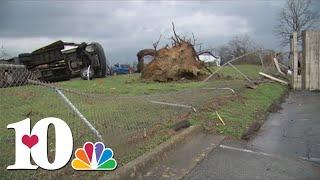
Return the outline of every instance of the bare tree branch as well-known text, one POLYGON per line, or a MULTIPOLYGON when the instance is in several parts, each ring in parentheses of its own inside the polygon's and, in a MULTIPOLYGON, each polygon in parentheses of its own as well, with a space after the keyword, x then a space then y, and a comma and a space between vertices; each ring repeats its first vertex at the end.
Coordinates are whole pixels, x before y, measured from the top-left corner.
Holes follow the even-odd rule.
MULTIPOLYGON (((175 29, 174 22, 172 22, 173 31, 174 33, 175 39, 174 41, 176 42, 174 43, 180 44, 181 39, 176 33, 175 29)), ((173 39, 174 39, 174 38, 171 38, 173 39)))
POLYGON ((157 42, 153 43, 154 50, 156 51, 158 45, 162 37, 162 35, 161 33, 157 42))
POLYGON ((193 43, 194 47, 196 44, 196 40, 193 32, 192 31, 193 43))
POLYGON ((274 31, 275 35, 279 38, 280 38, 281 45, 285 46, 289 44, 290 42, 290 36, 293 32, 297 32, 298 34, 298 42, 301 43, 301 32, 304 30, 316 27, 319 23, 320 14, 317 12, 311 10, 311 0, 287 0, 285 7, 284 7, 279 15, 278 24, 275 26, 274 31))

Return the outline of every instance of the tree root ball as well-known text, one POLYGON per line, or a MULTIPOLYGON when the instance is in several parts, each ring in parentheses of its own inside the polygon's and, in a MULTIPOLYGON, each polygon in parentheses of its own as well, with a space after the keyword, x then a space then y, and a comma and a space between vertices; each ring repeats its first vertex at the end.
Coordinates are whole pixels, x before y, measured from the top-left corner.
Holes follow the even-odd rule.
POLYGON ((165 47, 156 51, 154 58, 143 70, 141 75, 142 79, 155 81, 162 82, 175 81, 179 80, 183 78, 190 79, 195 79, 200 73, 200 69, 204 66, 199 60, 196 52, 192 44, 188 42, 184 41, 180 41, 180 42, 171 47, 165 47))

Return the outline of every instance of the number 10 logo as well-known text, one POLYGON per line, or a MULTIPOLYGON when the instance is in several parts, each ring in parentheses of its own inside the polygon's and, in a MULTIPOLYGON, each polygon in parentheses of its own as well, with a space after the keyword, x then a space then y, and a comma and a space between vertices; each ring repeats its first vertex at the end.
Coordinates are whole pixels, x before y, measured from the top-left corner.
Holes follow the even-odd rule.
POLYGON ((50 117, 39 120, 34 126, 30 132, 30 119, 28 118, 19 122, 7 125, 7 129, 15 129, 15 164, 8 166, 7 169, 37 169, 39 166, 44 169, 51 170, 55 170, 61 168, 66 165, 69 161, 72 154, 73 146, 73 140, 71 131, 69 127, 63 120, 57 118, 50 117), (55 130, 55 159, 53 163, 48 162, 47 149, 47 138, 49 125, 53 125, 55 130), (32 165, 30 161, 30 154, 36 164, 37 165, 32 165))

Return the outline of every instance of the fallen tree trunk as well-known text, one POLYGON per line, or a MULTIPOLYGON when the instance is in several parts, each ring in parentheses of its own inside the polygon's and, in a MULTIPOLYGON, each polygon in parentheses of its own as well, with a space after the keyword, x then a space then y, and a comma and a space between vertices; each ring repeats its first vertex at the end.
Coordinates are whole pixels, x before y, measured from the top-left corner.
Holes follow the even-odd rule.
POLYGON ((137 54, 138 61, 137 70, 138 72, 142 72, 144 67, 144 57, 150 55, 148 56, 153 56, 154 58, 156 51, 153 49, 144 49, 140 51, 137 54))

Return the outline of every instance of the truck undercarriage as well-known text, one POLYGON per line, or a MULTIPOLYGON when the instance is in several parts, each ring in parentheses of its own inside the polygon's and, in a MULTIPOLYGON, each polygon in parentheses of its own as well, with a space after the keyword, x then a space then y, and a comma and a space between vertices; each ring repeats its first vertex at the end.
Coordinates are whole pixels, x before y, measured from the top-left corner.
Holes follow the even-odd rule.
POLYGON ((83 79, 99 77, 104 77, 111 74, 111 70, 107 63, 103 48, 99 43, 89 43, 91 44, 83 43, 79 44, 63 42, 64 41, 58 41, 46 46, 41 48, 30 53, 19 54, 19 58, 20 64, 25 65, 27 69, 35 73, 38 79, 45 81, 56 81, 67 80, 72 77, 81 76, 83 79))

